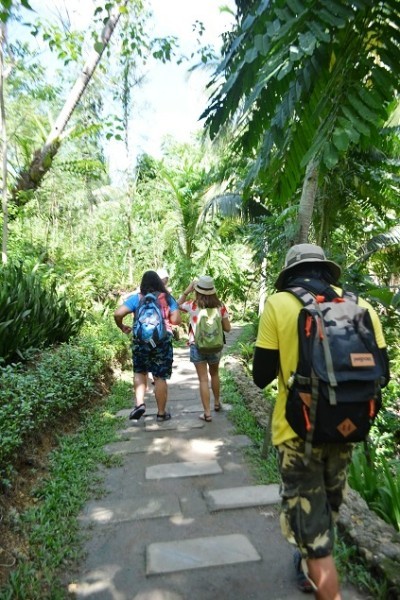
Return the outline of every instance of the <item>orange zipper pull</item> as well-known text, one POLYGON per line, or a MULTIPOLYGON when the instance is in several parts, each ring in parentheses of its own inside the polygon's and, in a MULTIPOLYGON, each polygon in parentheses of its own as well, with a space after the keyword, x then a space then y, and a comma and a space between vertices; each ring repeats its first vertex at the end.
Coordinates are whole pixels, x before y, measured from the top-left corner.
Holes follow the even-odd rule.
POLYGON ((307 315, 305 323, 305 333, 306 337, 310 337, 311 336, 311 332, 312 322, 313 320, 311 315, 307 315))
POLYGON ((307 408, 303 403, 303 412, 306 428, 307 431, 311 431, 312 427, 307 410, 307 408))

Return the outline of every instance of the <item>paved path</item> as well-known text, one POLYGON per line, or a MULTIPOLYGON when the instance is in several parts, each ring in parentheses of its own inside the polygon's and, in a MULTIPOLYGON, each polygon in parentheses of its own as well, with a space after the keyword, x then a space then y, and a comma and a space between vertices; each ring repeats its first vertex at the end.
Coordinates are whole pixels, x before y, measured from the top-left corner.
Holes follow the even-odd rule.
MULTIPOLYGON (((149 392, 146 397, 147 413, 139 422, 128 421, 130 408, 120 413, 126 417, 126 426, 121 432, 121 441, 109 446, 106 451, 123 456, 123 466, 104 471, 107 496, 87 504, 81 516, 82 527, 87 528, 86 558, 77 575, 69 578, 69 589, 78 599, 113 600, 221 600, 225 597, 231 600, 297 600, 306 597, 296 589, 292 561, 292 550, 282 537, 278 520, 278 486, 255 486, 242 450, 252 442, 245 436, 235 435, 233 426, 227 417, 227 404, 224 411, 213 414, 213 423, 205 423, 199 419, 201 408, 196 374, 188 359, 188 349, 177 349, 175 353, 174 371, 169 386, 168 408, 173 415, 171 421, 160 424, 155 421, 156 407, 153 393, 149 392)), ((358 596, 349 591, 344 600, 356 600, 358 596)), ((234 330, 229 336, 230 344, 240 332, 234 330)))

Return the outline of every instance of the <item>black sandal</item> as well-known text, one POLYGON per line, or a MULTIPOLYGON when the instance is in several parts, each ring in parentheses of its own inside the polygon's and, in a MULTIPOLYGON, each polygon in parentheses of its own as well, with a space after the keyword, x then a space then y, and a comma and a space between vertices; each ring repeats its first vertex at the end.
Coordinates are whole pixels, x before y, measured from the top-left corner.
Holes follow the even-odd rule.
POLYGON ((199 416, 199 420, 200 419, 204 421, 210 423, 208 422, 212 422, 212 418, 211 415, 206 415, 204 412, 204 414, 199 416))
POLYGON ((167 421, 171 419, 171 414, 167 412, 161 415, 159 414, 157 414, 156 419, 158 422, 162 422, 167 421))
POLYGON ((146 406, 143 402, 142 404, 135 407, 131 412, 129 416, 130 421, 131 420, 139 420, 146 410, 146 406))

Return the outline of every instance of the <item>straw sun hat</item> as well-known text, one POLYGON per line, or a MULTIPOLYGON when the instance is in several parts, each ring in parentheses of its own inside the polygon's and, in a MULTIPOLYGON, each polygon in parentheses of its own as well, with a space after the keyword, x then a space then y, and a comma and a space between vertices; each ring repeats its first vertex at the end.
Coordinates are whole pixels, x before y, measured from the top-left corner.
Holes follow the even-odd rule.
POLYGON ((212 277, 204 275, 206 276, 203 276, 199 277, 194 287, 195 290, 200 294, 207 295, 211 295, 216 294, 216 290, 214 285, 214 281, 212 277))

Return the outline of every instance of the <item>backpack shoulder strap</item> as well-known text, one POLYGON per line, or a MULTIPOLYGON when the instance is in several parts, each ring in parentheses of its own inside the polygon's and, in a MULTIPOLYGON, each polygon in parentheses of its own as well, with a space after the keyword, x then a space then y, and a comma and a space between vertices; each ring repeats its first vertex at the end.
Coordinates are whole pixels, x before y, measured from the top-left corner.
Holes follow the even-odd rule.
POLYGON ((168 319, 169 317, 170 311, 170 307, 166 294, 163 292, 159 292, 155 294, 157 302, 159 305, 164 319, 168 319))
POLYGON ((282 291, 285 291, 295 296, 303 305, 304 306, 308 306, 314 303, 315 299, 313 295, 307 290, 299 286, 294 286, 292 287, 286 288, 286 289, 282 291))
POLYGON ((143 304, 144 297, 139 291, 138 296, 138 303, 134 311, 134 317, 136 317, 138 311, 142 304, 143 304))
POLYGON ((312 279, 304 277, 298 277, 291 281, 290 287, 284 290, 294 294, 306 307, 314 301, 316 296, 322 296, 329 302, 340 296, 327 282, 317 279, 312 279))
POLYGON ((358 295, 352 292, 347 290, 343 290, 343 298, 345 298, 349 300, 354 302, 354 303, 358 304, 358 295))

